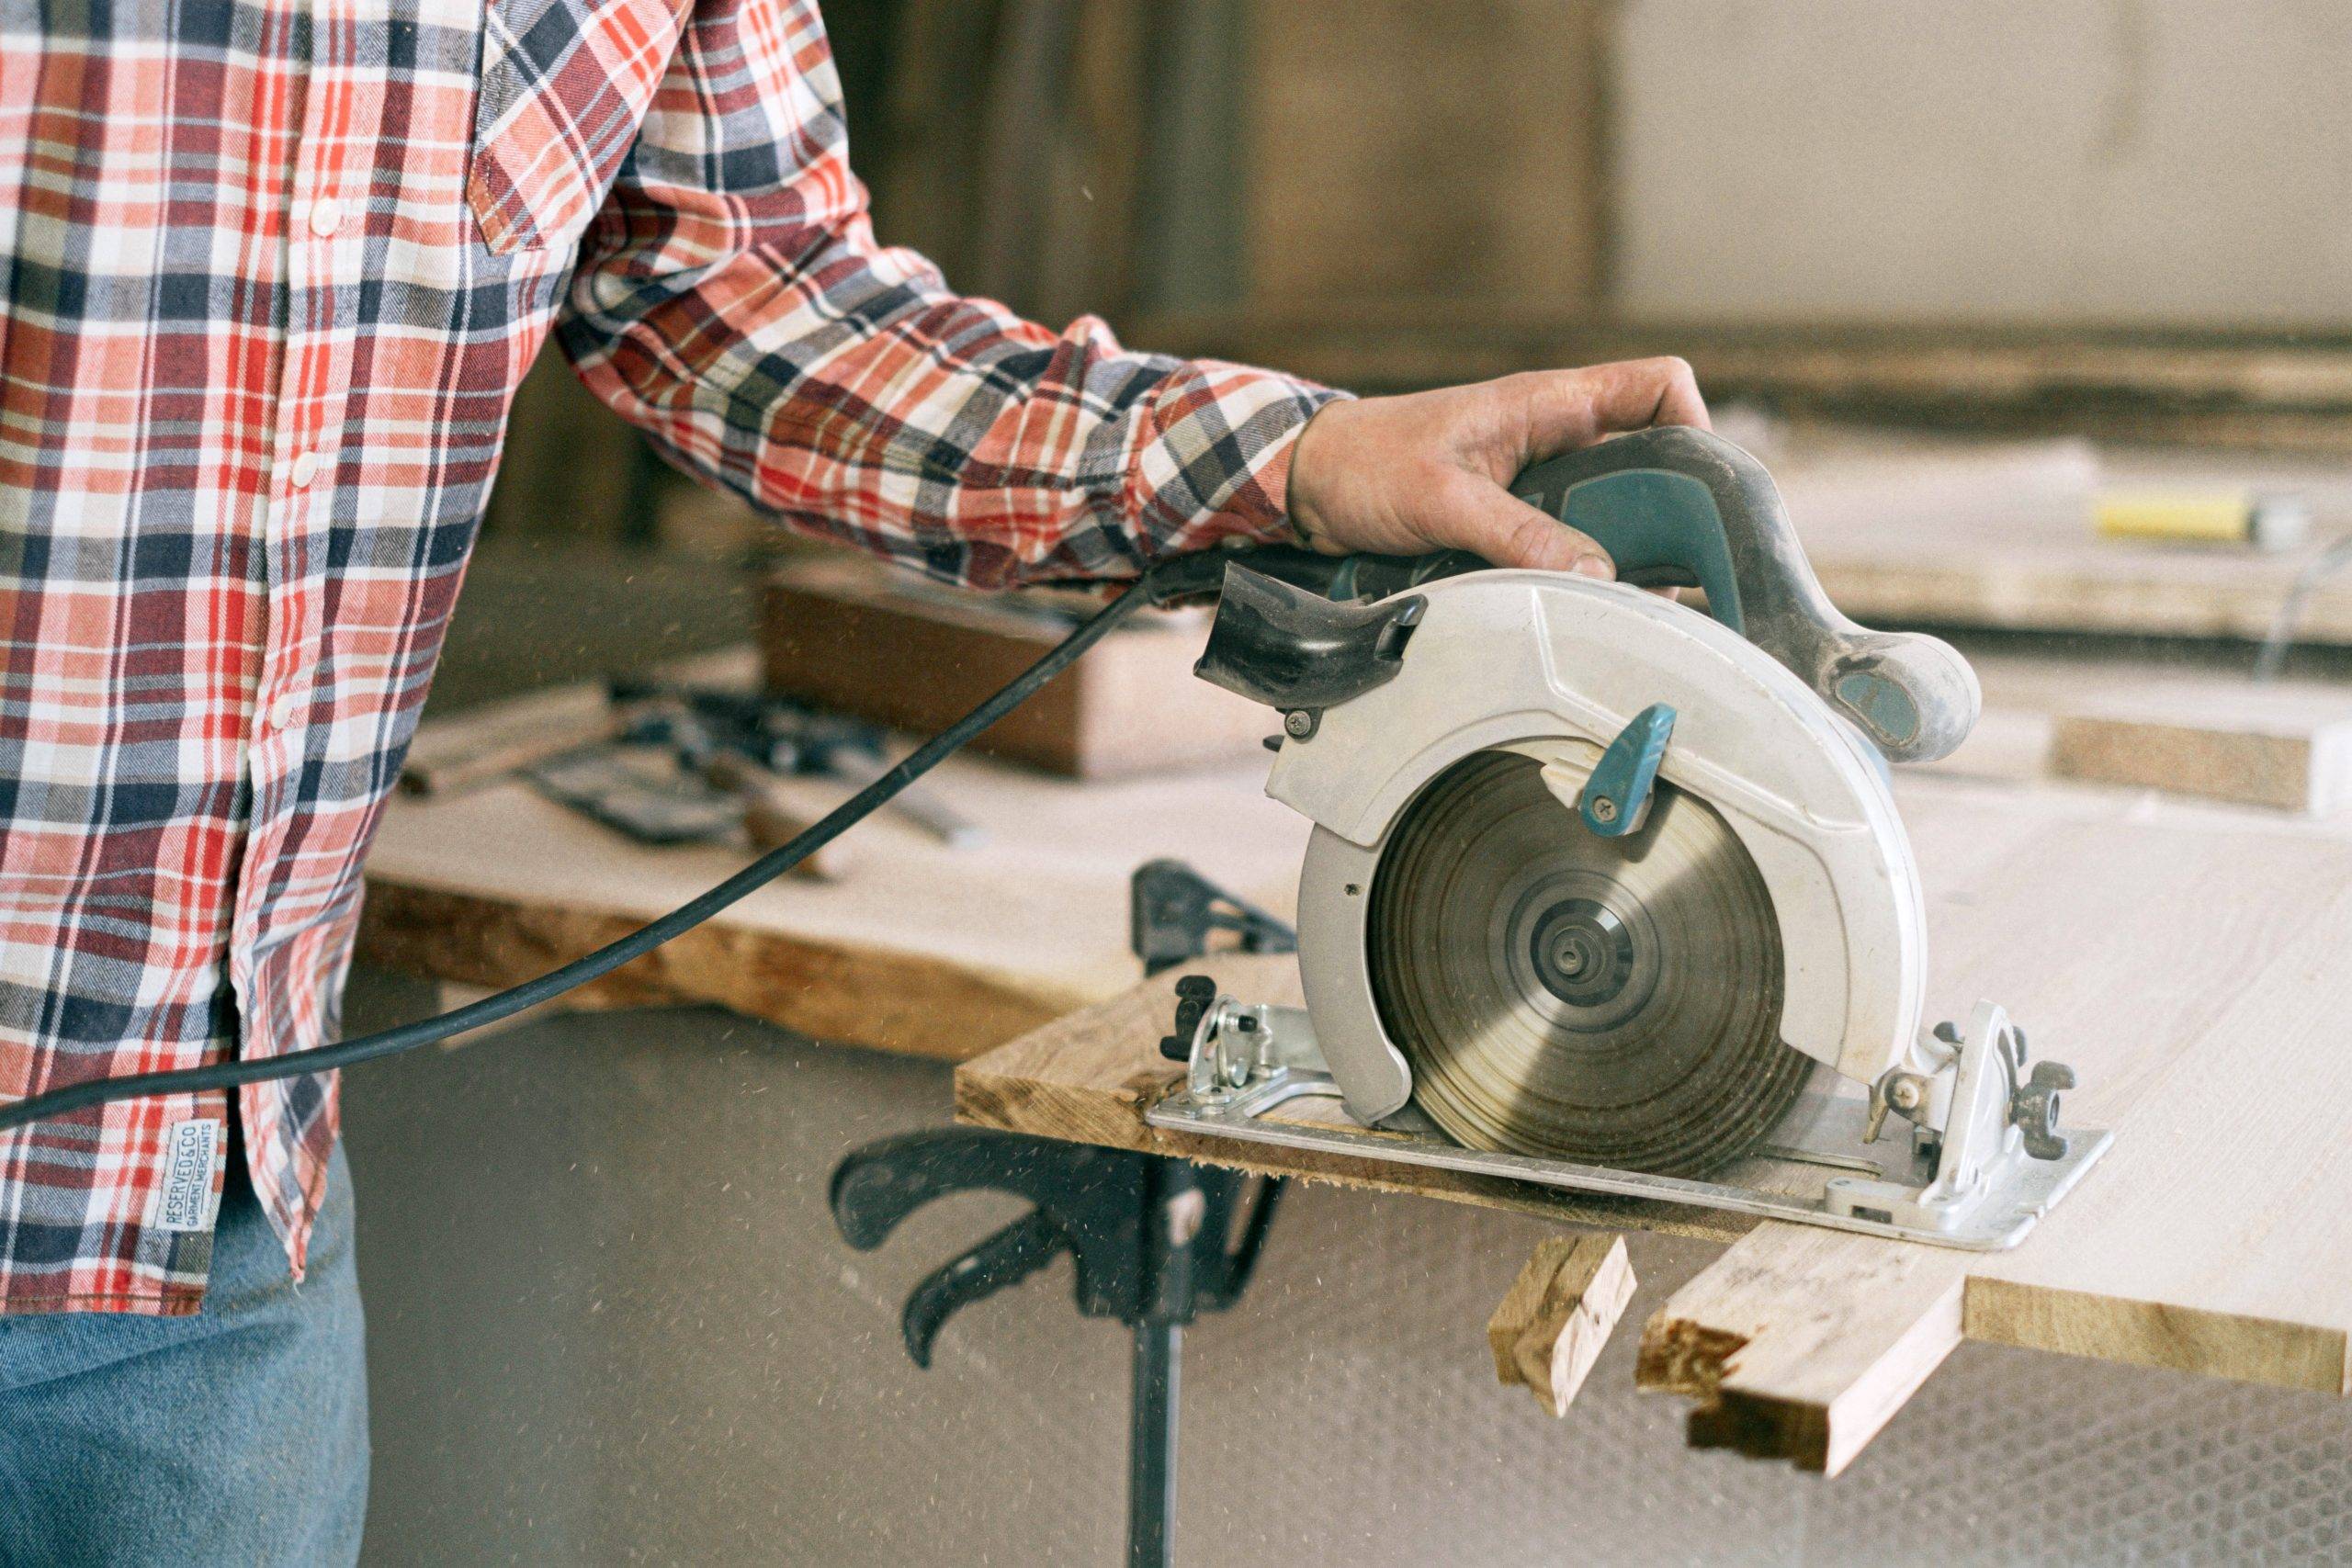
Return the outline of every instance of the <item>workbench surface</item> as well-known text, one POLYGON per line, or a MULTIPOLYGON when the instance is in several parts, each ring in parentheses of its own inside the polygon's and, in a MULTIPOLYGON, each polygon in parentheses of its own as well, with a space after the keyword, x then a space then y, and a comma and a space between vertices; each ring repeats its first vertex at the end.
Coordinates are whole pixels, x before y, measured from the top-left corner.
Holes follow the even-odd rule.
MULTIPOLYGON (((1977 735, 1947 762, 1898 774, 1898 796, 1929 895, 1930 1010, 1962 1017, 1981 995, 2007 1006, 2044 1055, 2081 1072, 2067 1120, 2117 1130, 2116 1147, 2024 1246, 2009 1255, 1967 1254, 1702 1212, 1586 1199, 1484 1179, 1251 1146, 1212 1151, 1230 1162, 1606 1224, 1714 1235, 1736 1244, 1653 1320, 1642 1361, 1645 1381, 1702 1397, 1693 1435, 1834 1470, 1845 1464, 1962 1337, 2343 1393, 2352 1354, 2352 1057, 2339 1043, 2352 1004, 2352 822, 2047 782, 2041 772, 2053 711, 2116 691, 2152 689, 2147 668, 1980 659, 1989 705, 1977 735)), ((935 773, 941 794, 991 831, 986 847, 954 851, 887 812, 843 840, 857 859, 839 885, 786 880, 592 989, 590 1004, 713 1001, 829 1040, 960 1060, 956 1109, 965 1121, 1042 1135, 1170 1152, 1213 1152, 1143 1123, 1141 1105, 1178 1072, 1156 1052, 1172 1006, 1166 980, 1139 988, 1127 946, 1127 876, 1141 861, 1172 855, 1244 897, 1285 913, 1306 827, 1263 795, 1260 763, 1127 783, 1073 783, 960 757, 935 773)), ((528 979, 661 913, 741 866, 742 849, 639 847, 507 780, 450 799, 395 799, 372 852, 361 955, 390 966, 481 987, 528 979)), ((1256 999, 1295 999, 1289 960, 1225 957, 1204 964, 1256 999)), ((2226 672, 2169 678, 2204 702, 2236 689, 2226 672)), ((797 781, 812 811, 845 792, 838 783, 797 781)))
MULTIPOLYGON (((1175 856, 1237 893, 1286 910, 1307 828, 1294 813, 1264 797, 1262 762, 1130 782, 1080 784, 978 758, 955 757, 931 775, 935 794, 988 829, 985 844, 953 850, 886 808, 841 840, 849 873, 831 885, 787 878, 571 998, 578 1005, 626 1006, 707 1000, 832 1042, 960 1060, 1132 984, 1139 971, 1128 949, 1127 878, 1143 861, 1175 856)), ((729 845, 642 846, 542 797, 526 783, 508 779, 451 799, 396 797, 389 806, 369 858, 359 957, 386 967, 471 986, 511 986, 572 959, 691 898, 747 863, 749 851, 729 845)), ((813 815, 851 792, 837 781, 787 780, 796 805, 813 815)))

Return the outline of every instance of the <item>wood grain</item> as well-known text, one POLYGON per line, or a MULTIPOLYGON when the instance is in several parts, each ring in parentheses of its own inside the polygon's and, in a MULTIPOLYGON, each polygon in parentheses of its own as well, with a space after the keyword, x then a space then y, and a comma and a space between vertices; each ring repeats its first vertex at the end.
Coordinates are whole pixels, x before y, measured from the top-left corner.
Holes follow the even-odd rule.
POLYGON ((1688 1420, 1692 1447, 1728 1449, 1833 1475, 1844 1470, 1962 1339, 1964 1263, 1962 1254, 1776 1223, 1758 1229, 1668 1299, 1646 1325, 1635 1372, 1640 1387, 1686 1395, 1699 1403, 1688 1420))
POLYGON ((1555 1418, 1565 1416, 1638 1286, 1623 1235, 1588 1235, 1546 1238, 1538 1247, 1487 1324, 1487 1335, 1500 1383, 1525 1386, 1555 1418))
MULTIPOLYGON (((904 1054, 960 1060, 1054 1019, 1070 1005, 1071 992, 927 957, 718 923, 698 928, 571 994, 568 1006, 611 1009, 708 1002, 820 1039, 904 1054)), ((628 934, 644 922, 638 919, 379 881, 370 886, 358 946, 360 959, 387 968, 488 987, 502 987, 541 974, 628 934)))

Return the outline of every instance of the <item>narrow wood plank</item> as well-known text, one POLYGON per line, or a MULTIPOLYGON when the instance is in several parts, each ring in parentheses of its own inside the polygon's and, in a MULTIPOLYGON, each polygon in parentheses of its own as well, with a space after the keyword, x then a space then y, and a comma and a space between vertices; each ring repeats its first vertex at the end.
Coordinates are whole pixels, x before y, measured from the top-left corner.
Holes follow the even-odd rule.
POLYGON ((1218 313, 1136 322, 1134 337, 1181 352, 1282 366, 1304 376, 1364 391, 1406 389, 1477 380, 1519 371, 1674 353, 1690 359, 1711 400, 1755 398, 1785 412, 1894 423, 2032 434, 2077 433, 2114 440, 2341 455, 2352 452, 2352 343, 2345 335, 2263 342, 2244 333, 2142 333, 1807 322, 1747 325, 1663 321, 1621 323, 1532 310, 1499 311, 1412 301, 1385 308, 1218 313))
MULTIPOLYGON (((1595 1226, 1611 1226, 1637 1205, 1456 1172, 1407 1167, 1352 1156, 1213 1138, 1157 1128, 1143 1121, 1144 1109, 1182 1077, 1183 1066, 1161 1057, 1157 1044, 1173 1021, 1175 971, 1056 1021, 958 1066, 955 1077, 956 1120, 969 1124, 1182 1157, 1235 1168, 1501 1208, 1595 1226)), ((1182 973, 1210 974, 1227 991, 1279 1005, 1301 1004, 1295 960, 1285 957, 1224 955, 1184 966, 1182 973)), ((1639 1206, 1643 1228, 1725 1240, 1745 1233, 1752 1224, 1738 1216, 1668 1205, 1639 1206)), ((1301 1102, 1306 1116, 1329 1102, 1301 1102)))
POLYGON ((2344 1329, 2026 1283, 1975 1274, 1968 1280, 1962 1332, 1970 1340, 2024 1347, 2333 1394, 2351 1393, 2352 1341, 2344 1329))
POLYGON ((1833 1475, 1844 1470, 1962 1339, 1965 1255, 1778 1223, 1761 1227, 1669 1298, 1645 1326, 1635 1373, 1641 1387, 1695 1398, 1688 1430, 1693 1447, 1728 1449, 1833 1475))
POLYGON ((1500 1383, 1527 1387, 1541 1406, 1556 1417, 1564 1417, 1638 1287, 1623 1235, 1588 1235, 1546 1238, 1539 1246, 1488 1322, 1487 1334, 1500 1383))
MULTIPOLYGON (((582 682, 555 687, 466 710, 450 716, 429 716, 414 736, 403 763, 399 787, 405 794, 446 798, 486 786, 520 769, 613 733, 616 723, 602 682, 582 682)), ((655 678, 683 684, 750 684, 754 676, 755 653, 746 646, 663 662, 652 671, 655 678)))
POLYGON ((2052 773, 2069 779, 2143 788, 2313 815, 2326 815, 2352 801, 2352 691, 2280 692, 2250 684, 2238 691, 2143 689, 2125 697, 2110 695, 2058 716, 2052 728, 2050 758, 2052 773))
POLYGON ((398 784, 407 794, 447 797, 478 788, 560 752, 612 734, 615 721, 604 691, 591 684, 580 684, 551 689, 475 714, 422 726, 404 762, 398 784))

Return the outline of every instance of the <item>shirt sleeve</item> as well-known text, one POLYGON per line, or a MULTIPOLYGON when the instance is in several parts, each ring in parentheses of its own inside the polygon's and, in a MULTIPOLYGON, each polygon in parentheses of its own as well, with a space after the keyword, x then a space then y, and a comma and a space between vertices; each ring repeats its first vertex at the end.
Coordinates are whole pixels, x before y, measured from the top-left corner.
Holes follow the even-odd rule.
POLYGON ((1233 538, 1282 536, 1291 449, 1307 417, 1337 393, 1262 369, 1125 352, 1102 321, 1086 316, 1057 333, 989 300, 956 296, 921 255, 876 243, 862 185, 850 171, 838 80, 812 0, 699 0, 611 195, 590 229, 558 318, 558 337, 589 387, 690 471, 725 485, 788 522, 971 586, 1131 577, 1157 559, 1233 538))

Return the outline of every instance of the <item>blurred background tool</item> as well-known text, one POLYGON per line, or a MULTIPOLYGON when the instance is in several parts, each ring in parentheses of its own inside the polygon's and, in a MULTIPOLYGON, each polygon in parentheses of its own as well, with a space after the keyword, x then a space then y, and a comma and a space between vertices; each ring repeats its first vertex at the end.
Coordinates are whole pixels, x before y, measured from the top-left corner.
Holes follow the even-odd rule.
MULTIPOLYGON (((673 758, 651 748, 603 741, 569 751, 535 765, 525 774, 541 793, 645 845, 715 842, 740 835, 756 851, 780 846, 815 819, 778 796, 774 778, 745 759, 719 756, 699 775, 679 767, 673 758)), ((812 881, 837 882, 849 873, 851 854, 834 842, 795 868, 790 874, 812 881)))
POLYGON ((2095 531, 2106 537, 2247 546, 2265 550, 2290 549, 2302 543, 2310 531, 2310 513, 2301 498, 2290 494, 2256 493, 2240 490, 2132 489, 2105 491, 2093 499, 2092 515, 2095 531))
MULTIPOLYGON (((815 711, 795 702, 728 687, 679 684, 630 676, 608 682, 604 737, 543 758, 522 773, 544 795, 647 845, 705 842, 740 836, 757 851, 777 848, 821 815, 815 802, 797 799, 785 781, 815 775, 862 786, 888 769, 879 727, 815 711)), ((950 848, 967 848, 985 840, 982 829, 919 785, 894 801, 891 809, 950 848)), ((847 875, 855 852, 839 841, 824 847, 793 874, 828 882, 847 875)))
MULTIPOLYGON (((616 677, 607 687, 624 743, 669 747, 683 768, 709 773, 714 763, 730 756, 769 775, 821 775, 862 786, 887 771, 883 729, 876 724, 816 709, 790 698, 728 687, 673 684, 634 677, 616 677)), ((953 848, 972 848, 986 840, 985 830, 949 807, 927 785, 917 784, 905 790, 887 807, 953 848)), ((741 787, 751 774, 732 762, 720 764, 724 777, 711 780, 724 787, 741 787)))

